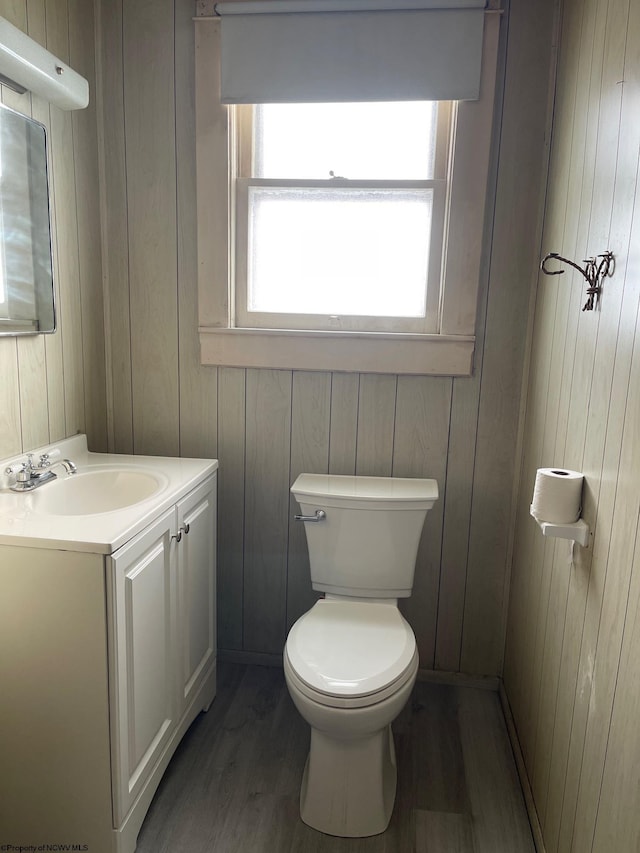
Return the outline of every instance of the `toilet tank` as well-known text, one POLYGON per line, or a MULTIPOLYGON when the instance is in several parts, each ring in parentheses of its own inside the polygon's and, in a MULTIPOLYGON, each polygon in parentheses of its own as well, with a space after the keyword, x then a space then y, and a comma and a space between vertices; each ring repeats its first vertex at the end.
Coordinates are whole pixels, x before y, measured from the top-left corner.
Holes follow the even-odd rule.
POLYGON ((302 515, 314 517, 319 510, 326 516, 319 522, 303 521, 308 543, 312 585, 314 589, 338 595, 383 598, 409 597, 412 590, 417 551, 426 515, 438 497, 437 481, 430 479, 420 479, 308 474, 299 475, 290 490, 300 505, 302 515))

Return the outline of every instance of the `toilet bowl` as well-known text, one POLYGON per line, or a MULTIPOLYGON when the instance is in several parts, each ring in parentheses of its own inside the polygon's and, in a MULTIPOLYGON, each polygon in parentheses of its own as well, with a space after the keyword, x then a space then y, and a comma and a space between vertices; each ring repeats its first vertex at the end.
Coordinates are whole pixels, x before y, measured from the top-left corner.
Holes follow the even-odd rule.
POLYGON ((435 480, 301 474, 290 489, 300 504, 308 543, 312 586, 325 595, 291 627, 283 653, 285 678, 293 702, 311 728, 310 749, 301 783, 300 812, 303 822, 324 833, 344 837, 362 837, 383 833, 391 818, 395 797, 397 774, 391 724, 407 702, 416 679, 418 658, 414 634, 397 607, 397 599, 411 595, 417 551, 426 515, 438 496, 435 480))
POLYGON ((311 743, 302 781, 300 801, 301 818, 305 823, 327 834, 345 837, 360 837, 378 834, 385 830, 391 817, 395 796, 397 771, 391 724, 407 702, 414 684, 418 667, 418 657, 413 632, 393 603, 350 602, 342 600, 325 599, 320 601, 293 626, 286 644, 284 658, 285 679, 293 701, 301 715, 311 725, 311 743))

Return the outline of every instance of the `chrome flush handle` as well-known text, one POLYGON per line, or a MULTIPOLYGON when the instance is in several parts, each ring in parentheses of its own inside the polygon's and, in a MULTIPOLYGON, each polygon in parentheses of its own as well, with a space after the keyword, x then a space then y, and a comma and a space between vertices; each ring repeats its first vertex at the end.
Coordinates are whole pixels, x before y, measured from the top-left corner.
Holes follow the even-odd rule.
POLYGON ((315 515, 311 516, 297 515, 293 516, 296 521, 307 522, 320 522, 326 519, 326 512, 322 510, 316 510, 315 515))

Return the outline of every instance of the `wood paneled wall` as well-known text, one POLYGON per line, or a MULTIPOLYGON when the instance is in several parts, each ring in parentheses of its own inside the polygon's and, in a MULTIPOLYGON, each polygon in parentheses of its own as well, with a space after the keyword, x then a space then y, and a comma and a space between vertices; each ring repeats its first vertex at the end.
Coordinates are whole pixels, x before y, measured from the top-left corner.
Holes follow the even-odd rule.
POLYGON ((53 246, 58 328, 55 334, 23 337, 0 337, 0 459, 84 431, 95 450, 107 449, 107 417, 97 135, 93 4, 75 0, 0 0, 0 14, 84 75, 90 82, 90 105, 87 110, 71 113, 62 111, 32 94, 19 95, 2 85, 2 103, 34 118, 47 127, 53 246))
POLYGON ((501 672, 520 394, 530 290, 537 262, 538 204, 545 162, 545 132, 553 0, 535 4, 514 0, 502 26, 509 29, 504 109, 496 115, 497 204, 493 212, 496 238, 484 248, 486 278, 482 295, 475 374, 471 379, 429 378, 204 367, 200 365, 197 332, 193 4, 187 0, 102 0, 100 17, 104 144, 104 198, 113 417, 112 448, 120 452, 214 456, 220 459, 219 644, 222 649, 268 655, 281 655, 288 625, 313 602, 302 530, 291 523, 290 482, 302 470, 437 478, 441 497, 428 518, 418 561, 414 594, 403 606, 418 638, 422 667, 492 675, 501 672))
POLYGON ((615 256, 615 272, 606 282, 599 310, 583 314, 584 284, 576 272, 553 278, 539 277, 530 368, 521 485, 519 498, 504 681, 514 716, 548 853, 629 852, 640 850, 640 729, 638 725, 640 636, 640 193, 638 184, 640 140, 640 4, 631 0, 565 0, 562 18, 552 151, 542 249, 579 259, 611 249, 615 256), (528 514, 536 468, 552 464, 584 471, 583 515, 593 531, 590 548, 577 550, 571 566, 566 541, 545 540, 528 514))

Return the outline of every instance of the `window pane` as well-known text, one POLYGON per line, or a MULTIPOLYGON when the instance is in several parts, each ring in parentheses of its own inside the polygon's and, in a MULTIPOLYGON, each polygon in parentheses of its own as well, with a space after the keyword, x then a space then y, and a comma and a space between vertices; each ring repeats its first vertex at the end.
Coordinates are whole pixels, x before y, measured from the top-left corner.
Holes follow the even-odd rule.
POLYGON ((409 317, 425 317, 426 287, 433 190, 404 190, 277 188, 249 187, 249 273, 247 311, 310 314, 409 317))
POLYGON ((254 117, 254 177, 273 178, 327 179, 331 174, 349 179, 423 180, 433 178, 437 106, 436 102, 387 103, 303 104, 273 104, 256 106, 254 117))

